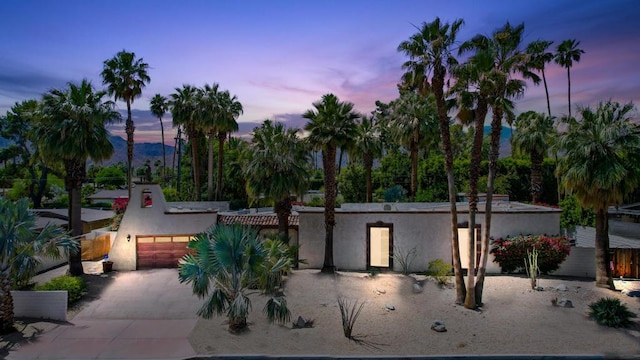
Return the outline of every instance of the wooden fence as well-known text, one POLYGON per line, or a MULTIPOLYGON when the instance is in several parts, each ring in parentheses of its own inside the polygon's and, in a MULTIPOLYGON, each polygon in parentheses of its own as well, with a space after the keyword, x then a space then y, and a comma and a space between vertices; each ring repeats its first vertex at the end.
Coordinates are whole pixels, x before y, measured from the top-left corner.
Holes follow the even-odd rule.
POLYGON ((612 253, 613 271, 613 277, 636 278, 640 278, 640 249, 635 248, 633 249, 622 249, 618 248, 616 249, 611 249, 612 253))
POLYGON ((107 233, 102 235, 96 236, 95 239, 88 239, 82 238, 81 242, 82 252, 82 260, 97 260, 102 259, 105 255, 109 253, 110 249, 110 235, 111 234, 107 233))

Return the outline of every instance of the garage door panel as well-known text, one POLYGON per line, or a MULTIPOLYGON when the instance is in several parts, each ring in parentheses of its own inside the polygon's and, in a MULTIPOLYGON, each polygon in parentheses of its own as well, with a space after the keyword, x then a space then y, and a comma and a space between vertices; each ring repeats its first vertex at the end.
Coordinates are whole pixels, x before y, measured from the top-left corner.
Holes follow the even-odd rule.
POLYGON ((147 235, 143 236, 139 236, 138 239, 144 239, 143 242, 137 242, 137 268, 170 268, 177 267, 180 259, 190 251, 186 248, 187 242, 183 242, 185 235, 172 237, 170 236, 154 236, 147 235), (174 239, 178 241, 171 241, 174 239))

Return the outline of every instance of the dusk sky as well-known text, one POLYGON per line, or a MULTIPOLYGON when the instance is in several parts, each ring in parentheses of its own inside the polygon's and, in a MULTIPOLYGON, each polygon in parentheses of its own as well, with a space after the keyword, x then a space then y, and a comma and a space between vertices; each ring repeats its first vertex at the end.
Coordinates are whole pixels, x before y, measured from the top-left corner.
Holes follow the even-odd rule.
MULTIPOLYGON (((199 86, 214 83, 236 95, 244 108, 244 113, 238 120, 244 129, 250 129, 264 119, 291 120, 289 124, 301 127, 300 115, 324 94, 332 92, 342 100, 353 102, 357 111, 367 114, 374 109, 376 100, 387 102, 397 97, 396 87, 402 74, 401 65, 406 59, 397 49, 398 44, 416 32, 415 25, 431 21, 437 16, 448 23, 461 17, 465 22, 458 39, 464 41, 479 33, 489 34, 509 21, 513 24, 525 23, 524 44, 537 39, 554 40, 553 48, 564 39, 577 39, 585 53, 571 71, 573 105, 595 107, 600 100, 640 103, 640 4, 637 0, 577 1, 548 0, 522 1, 333 0, 259 1, 66 1, 2 0, 0 6, 0 116, 4 115, 15 102, 40 97, 48 90, 87 78, 98 88, 103 88, 100 76, 103 62, 121 50, 132 51, 150 65, 150 82, 133 104, 136 142, 160 142, 159 121, 148 113, 149 99, 157 93, 167 96, 183 84, 199 86)), ((567 87, 566 70, 551 62, 547 69, 552 111, 557 117, 567 113, 567 87)), ((544 87, 529 84, 524 98, 518 101, 516 111, 545 111, 544 87)), ((167 144, 174 145, 171 119, 168 113, 164 119, 167 144)), ((110 128, 113 134, 124 136, 124 124, 110 128)), ((119 110, 126 110, 124 103, 118 103, 119 110)))

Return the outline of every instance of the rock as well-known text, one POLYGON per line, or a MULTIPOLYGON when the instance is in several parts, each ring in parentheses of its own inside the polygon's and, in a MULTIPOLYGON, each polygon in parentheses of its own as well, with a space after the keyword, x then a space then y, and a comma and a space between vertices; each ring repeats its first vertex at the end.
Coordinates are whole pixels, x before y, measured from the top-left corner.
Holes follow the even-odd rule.
POLYGON ((623 289, 621 292, 621 293, 630 297, 640 297, 640 290, 634 289, 623 289))
POLYGON ((437 320, 433 322, 431 326, 431 329, 437 332, 446 332, 447 330, 445 326, 444 322, 440 321, 441 320, 437 320))
POLYGON ((300 315, 297 320, 294 324, 294 327, 297 328, 304 328, 306 323, 304 319, 300 315))
POLYGON ((384 306, 385 310, 390 311, 396 310, 395 309, 395 307, 393 305, 389 304, 385 304, 384 306))
POLYGON ((376 289, 375 292, 377 295, 386 294, 386 291, 383 289, 376 289))
POLYGON ((423 290, 422 286, 419 285, 421 284, 415 283, 413 285, 413 293, 421 293, 423 290))
POLYGON ((568 291, 568 287, 564 284, 560 284, 555 287, 556 292, 557 291, 568 291))
POLYGON ((568 308, 572 308, 574 307, 571 300, 564 298, 562 298, 557 301, 556 306, 561 307, 568 308))

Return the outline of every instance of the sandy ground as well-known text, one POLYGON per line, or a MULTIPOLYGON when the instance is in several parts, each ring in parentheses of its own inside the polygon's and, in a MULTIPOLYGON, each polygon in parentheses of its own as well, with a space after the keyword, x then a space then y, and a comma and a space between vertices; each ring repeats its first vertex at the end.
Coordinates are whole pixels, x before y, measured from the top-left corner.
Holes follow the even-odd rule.
POLYGON ((588 318, 588 304, 604 296, 620 298, 634 313, 640 313, 640 299, 626 296, 618 292, 594 287, 594 282, 552 278, 539 281, 543 291, 530 290, 529 279, 521 276, 490 276, 485 280, 484 306, 480 312, 454 305, 455 291, 452 287, 442 288, 430 279, 392 274, 381 274, 371 277, 363 273, 341 273, 335 276, 321 275, 316 270, 296 271, 286 279, 285 294, 294 321, 298 316, 314 320, 314 328, 292 329, 292 322, 282 326, 268 323, 262 311, 267 298, 258 294, 251 295, 252 311, 249 317, 249 330, 237 335, 229 333, 223 317, 217 317, 210 320, 200 319, 188 340, 199 354, 327 355, 358 356, 503 354, 597 354, 640 355, 640 322, 637 318, 631 329, 614 329, 601 326, 588 318), (339 297, 365 303, 353 331, 363 342, 351 341, 343 336, 340 312, 337 301, 339 297), (574 308, 553 307, 551 303, 552 298, 566 298, 572 301, 574 308), (444 322, 448 332, 435 332, 429 328, 436 319, 444 322), (417 282, 423 285, 422 293, 414 293, 412 285, 417 282), (567 285, 569 291, 558 291, 554 288, 561 284, 567 285), (389 304, 396 310, 384 309, 389 304))

